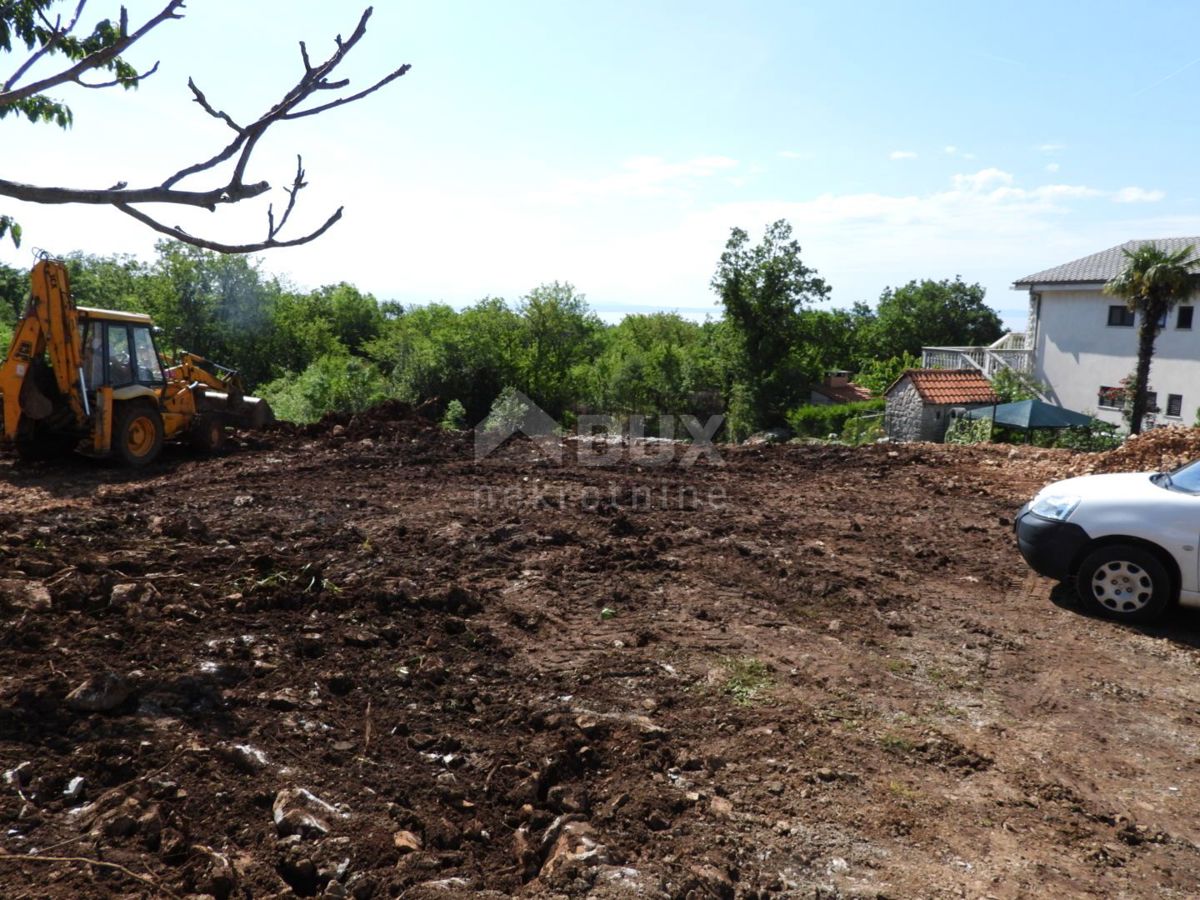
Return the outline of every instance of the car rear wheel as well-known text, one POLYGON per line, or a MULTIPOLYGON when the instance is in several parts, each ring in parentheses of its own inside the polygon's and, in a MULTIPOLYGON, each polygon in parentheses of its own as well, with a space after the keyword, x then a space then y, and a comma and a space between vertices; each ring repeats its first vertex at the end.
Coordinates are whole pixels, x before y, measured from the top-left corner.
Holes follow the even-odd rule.
POLYGON ((1082 600, 1110 618, 1130 622, 1148 622, 1162 615, 1170 604, 1173 596, 1170 578, 1164 566, 1151 552, 1136 546, 1115 544, 1098 548, 1085 558, 1077 574, 1077 590, 1082 600))

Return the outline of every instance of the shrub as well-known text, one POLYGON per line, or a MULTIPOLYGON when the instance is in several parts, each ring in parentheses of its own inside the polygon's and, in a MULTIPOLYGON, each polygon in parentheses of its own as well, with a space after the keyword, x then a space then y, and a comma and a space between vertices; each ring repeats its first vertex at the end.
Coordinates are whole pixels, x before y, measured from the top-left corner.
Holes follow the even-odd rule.
POLYGON ((459 400, 455 399, 450 401, 440 422, 440 426, 445 430, 458 431, 466 430, 466 411, 464 406, 459 400))
POLYGON ((850 417, 845 422, 840 437, 843 442, 856 446, 875 441, 883 437, 885 433, 883 416, 876 413, 850 417))
POLYGON ((792 410, 786 416, 788 424, 798 436, 825 437, 833 433, 842 433, 848 419, 868 413, 881 411, 886 407, 883 397, 854 403, 827 405, 805 405, 792 410))
POLYGON ((955 420, 948 428, 945 435, 945 443, 962 445, 979 443, 989 441, 992 436, 992 422, 989 418, 975 419, 970 419, 963 417, 955 420))
POLYGON ((1090 426, 1073 427, 1061 430, 1056 437, 1053 446, 1080 451, 1104 451, 1114 449, 1122 443, 1117 426, 1094 418, 1090 426))
POLYGON ((278 418, 287 421, 306 423, 315 421, 329 411, 360 412, 385 399, 383 378, 375 367, 361 358, 350 356, 343 351, 327 354, 319 358, 298 375, 287 374, 263 386, 260 393, 272 406, 278 418))
POLYGON ((489 431, 503 431, 507 432, 521 428, 530 412, 530 405, 523 400, 520 394, 515 388, 509 386, 504 388, 494 401, 487 417, 484 422, 484 430, 489 431))

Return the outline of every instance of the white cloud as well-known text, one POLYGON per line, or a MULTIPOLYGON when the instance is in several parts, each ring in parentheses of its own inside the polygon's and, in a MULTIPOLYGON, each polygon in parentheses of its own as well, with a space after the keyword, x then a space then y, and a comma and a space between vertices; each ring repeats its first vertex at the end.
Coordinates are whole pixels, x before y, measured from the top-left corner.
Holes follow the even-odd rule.
POLYGON ((1045 171, 1049 173, 1057 173, 1061 167, 1059 163, 1055 162, 1050 162, 1045 167, 1045 171))
POLYGON ((1165 196, 1165 192, 1161 190, 1149 190, 1134 186, 1130 186, 1119 190, 1113 194, 1112 199, 1118 203, 1151 203, 1161 201, 1165 196))
POLYGON ((949 155, 953 155, 957 154, 958 150, 957 146, 953 145, 948 145, 944 147, 944 152, 949 155))
POLYGON ((809 160, 814 158, 815 154, 808 151, 802 151, 784 150, 778 152, 778 156, 785 159, 796 160, 809 160))
POLYGON ((896 160, 915 159, 918 155, 916 152, 904 150, 894 150, 889 155, 889 159, 896 160))
POLYGON ((972 174, 957 174, 953 176, 952 181, 956 190, 978 192, 992 187, 1011 184, 1014 180, 1013 175, 993 167, 981 170, 972 174))
POLYGON ((1049 153, 1051 154, 1060 152, 1066 149, 1066 144, 1049 142, 1039 145, 1036 149, 1043 153, 1049 153))

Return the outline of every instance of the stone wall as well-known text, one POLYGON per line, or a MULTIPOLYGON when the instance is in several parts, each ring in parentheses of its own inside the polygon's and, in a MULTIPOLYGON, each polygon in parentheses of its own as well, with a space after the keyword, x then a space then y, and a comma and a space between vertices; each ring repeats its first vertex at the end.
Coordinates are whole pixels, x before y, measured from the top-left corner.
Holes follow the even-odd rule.
POLYGON ((925 409, 924 404, 918 392, 908 376, 904 376, 887 394, 885 413, 885 429, 889 438, 896 441, 911 441, 928 439, 922 436, 925 429, 925 409))

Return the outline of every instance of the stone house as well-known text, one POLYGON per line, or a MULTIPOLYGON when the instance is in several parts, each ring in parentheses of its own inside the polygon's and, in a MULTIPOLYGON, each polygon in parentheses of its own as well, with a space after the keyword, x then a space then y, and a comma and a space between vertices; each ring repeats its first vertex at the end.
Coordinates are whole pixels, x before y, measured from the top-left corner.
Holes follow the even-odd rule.
POLYGON ((1000 403, 990 383, 977 369, 911 369, 906 371, 886 390, 885 429, 888 437, 897 441, 942 441, 949 423, 951 410, 958 408, 970 409, 1000 403))

